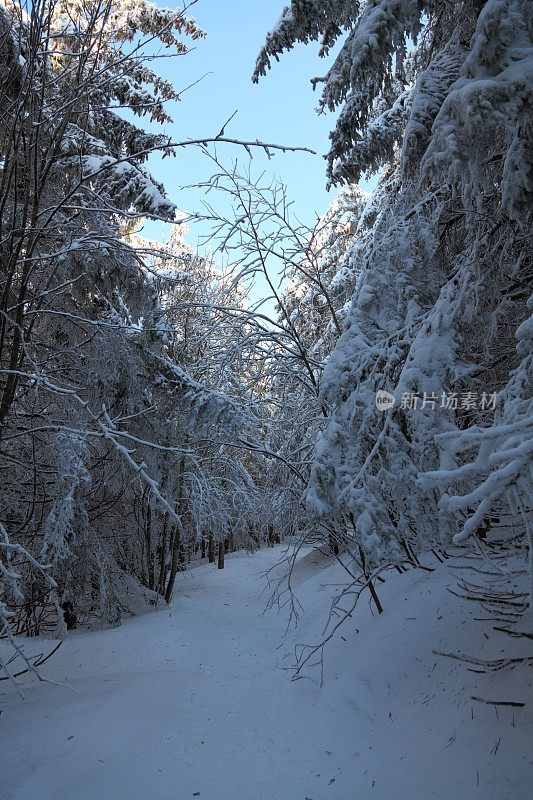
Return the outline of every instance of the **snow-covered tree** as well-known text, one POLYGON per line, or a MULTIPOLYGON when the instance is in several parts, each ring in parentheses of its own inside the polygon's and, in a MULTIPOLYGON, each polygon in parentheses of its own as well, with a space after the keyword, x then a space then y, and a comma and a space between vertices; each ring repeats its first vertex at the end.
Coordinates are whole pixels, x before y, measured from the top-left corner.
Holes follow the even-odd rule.
MULTIPOLYGON (((165 102, 177 94, 150 69, 144 55, 147 44, 159 40, 169 52, 186 53, 181 35, 197 38, 203 34, 181 11, 162 11, 142 0, 121 3, 93 2, 75 4, 57 1, 22 4, 5 1, 0 6, 1 78, 0 125, 0 249, 2 253, 0 307, 0 445, 2 449, 2 489, 0 514, 6 530, 3 550, 23 572, 0 590, 3 598, 16 608, 16 630, 38 633, 51 589, 57 583, 56 603, 96 593, 115 619, 117 604, 110 601, 111 572, 122 573, 109 534, 111 525, 99 523, 104 492, 112 496, 121 460, 131 458, 118 439, 116 419, 141 411, 143 366, 151 334, 143 330, 142 319, 157 316, 157 297, 139 266, 142 256, 125 242, 121 229, 139 213, 172 221, 176 210, 144 166, 150 152, 165 145, 166 138, 148 133, 131 120, 147 115, 155 122, 166 121, 165 102), (119 109, 129 109, 128 121, 119 109), (39 553, 44 570, 37 568, 39 553)), ((14 616, 1 617, 7 627, 14 616)))
POLYGON ((361 266, 357 256, 363 248, 354 249, 353 244, 361 214, 366 204, 365 195, 357 188, 347 188, 342 190, 332 202, 329 208, 310 233, 305 251, 300 259, 288 265, 287 276, 288 282, 283 299, 291 320, 303 338, 312 357, 323 363, 329 356, 333 347, 341 333, 342 327, 350 308, 351 300, 361 266))
POLYGON ((183 241, 184 221, 146 166, 151 152, 169 155, 192 142, 173 142, 153 129, 169 120, 166 101, 178 98, 177 90, 152 70, 154 48, 162 48, 157 56, 187 53, 186 41, 201 38, 202 32, 183 10, 162 10, 144 0, 16 3, 0 2, 0 510, 0 635, 35 634, 63 627, 61 604, 70 603, 83 624, 118 624, 122 613, 136 613, 170 599, 175 577, 203 536, 248 543, 257 486, 233 441, 256 425, 251 401, 240 382, 238 335, 231 329, 231 313, 222 318, 212 312, 222 293, 209 269, 183 241), (168 221, 176 230, 167 246, 145 240, 135 232, 145 218, 168 221), (231 357, 223 348, 231 340, 235 346, 231 357), (154 123, 147 132, 142 118, 154 123))
POLYGON ((323 79, 322 107, 341 108, 328 155, 329 182, 354 184, 362 174, 382 169, 380 185, 361 217, 351 248, 361 265, 344 330, 324 370, 320 397, 332 409, 324 433, 317 444, 308 502, 322 520, 341 520, 347 537, 376 562, 401 559, 406 544, 416 549, 466 539, 505 494, 527 514, 531 492, 531 354, 528 346, 532 265, 530 242, 531 208, 532 7, 522 0, 467 0, 459 3, 380 0, 305 3, 293 0, 269 35, 256 65, 255 80, 267 69, 270 59, 299 41, 322 38, 322 55, 327 55, 334 41, 345 35, 340 51, 323 79), (375 406, 379 389, 395 395, 395 405, 384 411, 375 406))

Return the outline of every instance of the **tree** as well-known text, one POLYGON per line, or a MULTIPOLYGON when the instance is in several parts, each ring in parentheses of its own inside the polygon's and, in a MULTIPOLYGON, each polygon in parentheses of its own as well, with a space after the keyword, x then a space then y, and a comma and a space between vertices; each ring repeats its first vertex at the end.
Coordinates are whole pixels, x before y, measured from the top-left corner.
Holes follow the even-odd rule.
MULTIPOLYGON (((236 166, 228 168, 215 158, 218 169, 206 186, 211 194, 222 193, 232 212, 221 215, 216 209, 216 200, 209 205, 205 217, 213 223, 220 250, 230 261, 235 284, 250 281, 265 287, 276 304, 277 314, 275 321, 266 319, 261 312, 262 301, 254 308, 241 313, 242 324, 246 325, 248 346, 253 346, 259 371, 249 367, 243 374, 252 380, 263 421, 263 443, 255 446, 256 451, 263 453, 263 494, 258 516, 266 519, 269 543, 292 535, 301 544, 325 537, 332 551, 338 553, 340 540, 335 519, 325 523, 311 520, 302 503, 302 492, 309 481, 312 451, 327 418, 327 407, 320 399, 320 388, 324 366, 339 336, 350 305, 350 294, 361 266, 358 259, 347 257, 366 200, 358 189, 344 191, 311 230, 296 219, 282 182, 253 179, 250 172, 242 174, 236 166)), ((248 441, 245 447, 254 448, 248 441)))
POLYGON ((531 283, 529 149, 532 84, 531 6, 520 0, 469 0, 456 4, 402 0, 369 0, 361 5, 339 0, 327 4, 292 1, 269 36, 256 64, 255 80, 268 69, 269 61, 296 42, 322 38, 322 56, 347 31, 338 56, 324 78, 321 107, 341 109, 328 156, 329 183, 355 183, 362 173, 382 169, 381 185, 363 213, 350 251, 362 264, 344 330, 325 368, 319 397, 332 411, 317 446, 307 501, 321 520, 341 520, 347 537, 360 545, 371 566, 405 557, 405 544, 416 551, 438 543, 462 542, 505 495, 526 510, 531 490, 530 420, 533 411, 526 376, 530 364, 528 299, 531 283), (385 389, 396 397, 395 405, 384 412, 375 409, 376 391, 385 389))
POLYGON ((142 330, 141 315, 157 317, 156 299, 145 278, 139 254, 122 239, 122 227, 140 213, 172 221, 176 210, 143 166, 150 152, 168 142, 163 136, 150 134, 120 115, 121 107, 160 122, 168 119, 163 103, 177 94, 149 68, 143 54, 148 43, 156 40, 178 53, 187 52, 179 34, 198 38, 203 33, 182 12, 162 11, 142 0, 120 5, 103 2, 81 3, 73 16, 73 4, 59 1, 23 5, 7 2, 0 9, 1 74, 0 137, 0 248, 2 252, 2 281, 0 299, 0 437, 3 490, 0 503, 4 540, 0 549, 11 564, 9 581, 0 587, 2 595, 15 611, 2 604, 2 635, 9 635, 13 621, 17 632, 40 633, 50 593, 61 624, 60 601, 99 595, 100 613, 116 621, 120 601, 113 595, 120 594, 125 605, 133 587, 109 538, 109 524, 100 528, 101 505, 117 504, 124 491, 123 459, 142 476, 144 471, 118 439, 119 420, 142 413, 143 401, 133 397, 152 334, 142 330), (114 352, 117 361, 110 362, 107 353, 114 352), (28 553, 40 553, 39 561, 28 553))
POLYGON ((188 52, 183 39, 196 40, 204 35, 185 11, 160 9, 144 0, 69 2, 45 0, 24 5, 5 0, 0 7, 0 242, 2 279, 0 287, 0 612, 1 636, 32 635, 63 627, 61 603, 72 603, 83 624, 119 624, 122 613, 137 613, 170 599, 177 571, 185 566, 199 538, 205 535, 244 541, 257 489, 247 467, 225 443, 256 424, 231 359, 222 364, 220 342, 215 349, 217 323, 207 306, 214 301, 215 281, 203 295, 202 282, 208 269, 176 233, 166 249, 135 234, 142 219, 158 219, 183 228, 181 216, 146 168, 151 152, 170 156, 183 147, 230 141, 246 148, 278 146, 229 139, 220 134, 197 141, 175 141, 142 127, 143 117, 155 125, 169 121, 166 103, 180 94, 151 68, 155 46, 168 55, 188 52), (173 302, 189 292, 187 321, 174 311, 173 302))

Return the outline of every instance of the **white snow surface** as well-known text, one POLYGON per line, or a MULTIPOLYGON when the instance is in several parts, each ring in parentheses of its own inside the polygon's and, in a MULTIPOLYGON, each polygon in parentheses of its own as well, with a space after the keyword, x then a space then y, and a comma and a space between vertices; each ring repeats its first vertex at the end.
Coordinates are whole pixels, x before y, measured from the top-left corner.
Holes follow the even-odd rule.
MULTIPOLYGON (((304 550, 295 569, 295 591, 302 606, 298 626, 285 636, 287 609, 264 611, 268 594, 262 574, 284 554, 283 546, 250 554, 228 555, 223 572, 207 563, 179 576, 172 608, 125 621, 121 628, 96 632, 74 631, 41 670, 46 678, 66 684, 70 689, 21 677, 25 700, 21 699, 8 681, 0 683, 1 800, 184 800, 197 796, 202 800, 448 800, 524 800, 533 796, 533 696, 530 673, 525 667, 483 676, 467 670, 462 662, 433 655, 433 649, 466 653, 486 658, 528 654, 527 640, 515 640, 492 630, 492 624, 475 622, 480 608, 447 592, 457 582, 448 562, 430 573, 415 569, 401 576, 392 572, 378 588, 386 612, 374 617, 364 595, 355 613, 326 650, 324 683, 290 679, 294 643, 317 641, 335 585, 345 579, 336 561, 316 551, 304 550), (527 702, 525 708, 497 708, 471 700, 470 696, 527 702)), ((54 642, 27 639, 26 653, 47 651, 54 642)))

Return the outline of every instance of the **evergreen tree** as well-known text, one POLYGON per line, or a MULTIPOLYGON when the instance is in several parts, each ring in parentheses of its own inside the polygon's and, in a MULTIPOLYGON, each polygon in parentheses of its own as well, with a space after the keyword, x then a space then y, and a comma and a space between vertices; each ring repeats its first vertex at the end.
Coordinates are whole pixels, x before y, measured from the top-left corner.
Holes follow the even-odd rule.
POLYGON ((414 549, 462 540, 474 533, 493 506, 506 497, 526 513, 531 492, 531 366, 530 329, 532 266, 530 243, 531 205, 532 8, 521 0, 468 0, 455 4, 402 0, 314 3, 293 1, 284 11, 258 58, 254 80, 293 43, 322 38, 322 56, 342 34, 344 43, 322 82, 321 108, 341 108, 328 155, 328 182, 354 184, 362 174, 382 169, 379 188, 362 215, 349 252, 361 264, 345 328, 325 368, 319 397, 332 411, 317 447, 307 501, 322 520, 340 520, 352 553, 359 548, 376 563, 403 557, 406 540, 414 549), (379 389, 395 394, 395 405, 383 413, 373 402, 379 389))

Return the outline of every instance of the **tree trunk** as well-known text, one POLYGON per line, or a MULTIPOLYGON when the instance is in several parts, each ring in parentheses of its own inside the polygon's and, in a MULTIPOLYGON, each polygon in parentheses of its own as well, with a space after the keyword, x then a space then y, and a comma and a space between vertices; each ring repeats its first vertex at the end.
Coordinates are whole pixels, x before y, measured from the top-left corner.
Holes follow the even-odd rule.
POLYGON ((158 593, 164 596, 166 587, 168 582, 169 566, 169 561, 168 556, 174 558, 173 554, 175 539, 178 535, 176 529, 170 530, 170 536, 168 536, 169 532, 169 526, 168 519, 165 515, 162 525, 162 532, 158 547, 159 562, 158 566, 159 568, 158 593))
POLYGON ((220 539, 218 547, 218 569, 224 569, 225 549, 225 541, 220 539))
MULTIPOLYGON (((383 608, 380 600, 378 596, 374 585, 372 580, 368 580, 368 587, 377 609, 379 614, 383 613, 383 608)), ((361 546, 359 546, 359 551, 361 559, 363 571, 364 571, 365 577, 369 578, 368 577, 366 566, 366 561, 364 552, 361 546)))
POLYGON ((213 535, 209 533, 208 542, 208 559, 209 563, 214 563, 215 561, 215 552, 213 535))
POLYGON ((167 603, 170 603, 172 596, 177 573, 186 570, 187 559, 184 542, 177 531, 174 537, 172 551, 172 557, 169 577, 164 596, 167 603))
POLYGON ((335 555, 339 555, 339 548, 338 544, 337 539, 334 533, 330 532, 328 537, 329 541, 329 548, 331 552, 335 555))
POLYGON ((156 557, 153 539, 152 518, 152 512, 149 499, 147 492, 142 499, 146 499, 145 533, 147 549, 147 556, 149 577, 148 588, 152 590, 156 590, 155 567, 155 559, 156 557))
POLYGON ((178 570, 180 539, 179 535, 176 530, 174 533, 174 539, 172 547, 171 563, 170 568, 170 573, 166 584, 166 588, 162 585, 159 593, 162 594, 164 589, 164 598, 167 603, 170 603, 172 596, 176 575, 178 570))

